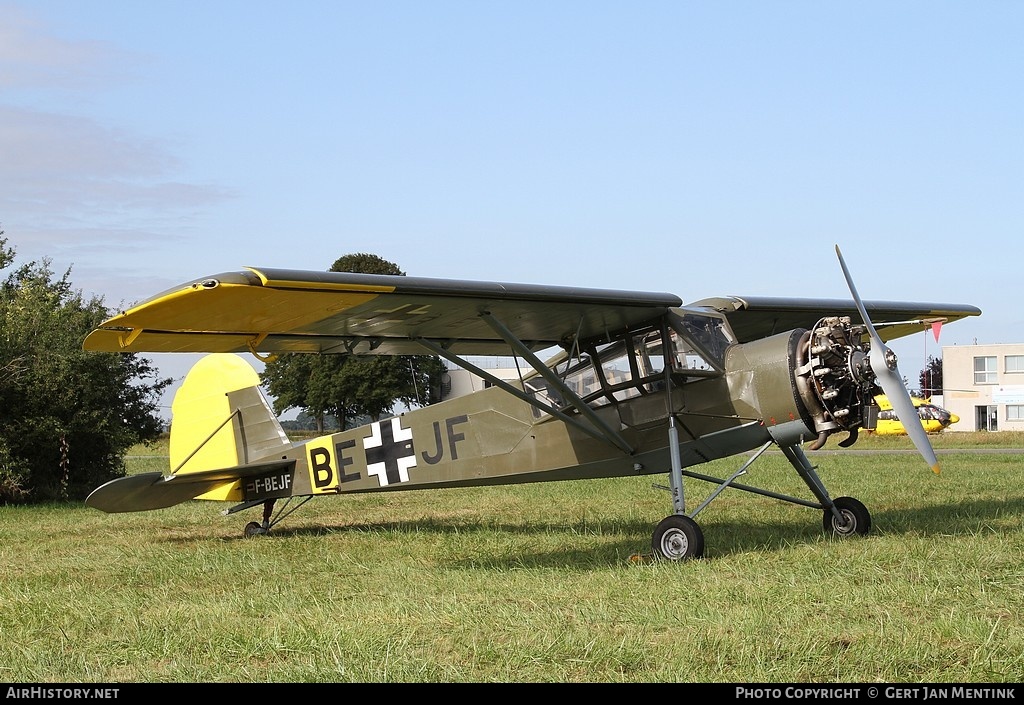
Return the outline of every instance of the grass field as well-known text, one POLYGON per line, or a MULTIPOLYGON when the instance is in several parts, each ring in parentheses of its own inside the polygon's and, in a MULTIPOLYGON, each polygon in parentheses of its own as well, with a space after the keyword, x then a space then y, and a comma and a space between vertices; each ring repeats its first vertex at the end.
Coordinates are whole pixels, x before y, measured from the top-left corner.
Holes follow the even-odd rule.
MULTIPOLYGON (((1024 680, 1024 456, 1007 449, 1024 447, 1024 434, 946 433, 934 439, 944 471, 936 477, 916 455, 817 452, 811 456, 832 494, 857 496, 872 511, 872 533, 865 538, 835 539, 823 534, 821 511, 727 490, 697 517, 706 538, 706 558, 684 563, 630 561, 631 554, 648 552, 652 528, 671 508, 668 495, 651 487, 665 476, 327 498, 310 502, 266 537, 242 539, 242 528, 259 510, 223 517, 220 503, 192 502, 156 512, 108 515, 73 504, 0 508, 0 680, 11 682, 754 682, 1018 683, 1024 680), (981 454, 977 448, 1000 446, 999 453, 981 454)), ((756 461, 743 482, 807 496, 782 455, 771 453, 756 461)), ((165 469, 160 445, 132 451, 132 471, 165 469)), ((907 438, 866 438, 853 447, 860 450, 910 450, 907 438)), ((708 474, 729 475, 743 457, 701 466, 708 474)), ((687 481, 688 501, 692 508, 712 486, 687 481)))

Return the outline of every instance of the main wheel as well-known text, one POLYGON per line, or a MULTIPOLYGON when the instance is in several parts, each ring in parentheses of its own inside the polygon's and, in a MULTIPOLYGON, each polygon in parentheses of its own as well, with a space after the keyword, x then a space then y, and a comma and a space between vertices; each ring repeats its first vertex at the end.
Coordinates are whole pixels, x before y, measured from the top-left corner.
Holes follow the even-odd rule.
POLYGON ((825 509, 823 519, 824 530, 837 536, 866 535, 869 531, 871 524, 870 514, 864 505, 859 501, 851 497, 840 497, 834 500, 835 507, 843 517, 843 522, 840 522, 831 510, 825 509))
POLYGON ((704 538, 701 529, 690 517, 683 515, 670 515, 661 521, 657 526, 652 537, 652 546, 655 556, 666 559, 676 561, 702 557, 704 549, 704 538))

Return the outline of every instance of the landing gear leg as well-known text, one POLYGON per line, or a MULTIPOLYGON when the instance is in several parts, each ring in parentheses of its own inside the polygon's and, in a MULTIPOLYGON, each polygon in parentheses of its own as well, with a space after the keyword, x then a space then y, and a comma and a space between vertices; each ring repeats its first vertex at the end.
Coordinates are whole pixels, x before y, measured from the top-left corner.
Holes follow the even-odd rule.
POLYGON ((685 514, 685 500, 683 484, 682 466, 678 445, 678 432, 675 426, 674 416, 670 415, 669 420, 670 457, 671 465, 669 476, 673 505, 675 513, 662 520, 657 526, 652 536, 652 546, 655 557, 676 561, 702 557, 704 550, 704 537, 701 529, 693 519, 685 514))
POLYGON ((866 535, 870 529, 871 521, 869 512, 861 502, 851 497, 840 497, 833 501, 801 447, 794 445, 779 446, 786 456, 821 504, 824 511, 823 522, 825 531, 838 536, 866 535))

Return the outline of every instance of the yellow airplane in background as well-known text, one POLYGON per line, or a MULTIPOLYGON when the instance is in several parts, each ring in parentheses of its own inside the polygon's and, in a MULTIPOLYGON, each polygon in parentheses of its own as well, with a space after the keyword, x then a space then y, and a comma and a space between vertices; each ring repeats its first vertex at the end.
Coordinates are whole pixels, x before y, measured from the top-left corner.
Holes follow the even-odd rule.
MULTIPOLYGON (((928 433, 937 433, 958 422, 960 417, 933 403, 928 399, 912 396, 911 400, 918 413, 924 430, 928 433)), ((907 430, 899 420, 887 396, 883 394, 875 397, 879 410, 876 425, 872 432, 878 435, 907 435, 907 430)))

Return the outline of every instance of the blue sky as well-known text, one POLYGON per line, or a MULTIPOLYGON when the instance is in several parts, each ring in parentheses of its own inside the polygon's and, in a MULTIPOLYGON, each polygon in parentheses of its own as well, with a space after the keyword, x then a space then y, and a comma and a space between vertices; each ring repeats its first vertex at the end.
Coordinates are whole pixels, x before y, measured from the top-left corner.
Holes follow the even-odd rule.
MULTIPOLYGON (((73 284, 117 309, 187 280, 247 266, 324 269, 344 253, 371 252, 394 262, 410 275, 675 292, 686 301, 727 294, 850 298, 833 247, 839 243, 863 298, 974 303, 984 316, 943 328, 939 344, 924 334, 892 343, 903 374, 915 382, 927 355, 940 356, 940 345, 1024 342, 1024 316, 1017 298, 1024 255, 1024 2, 530 2, 162 1, 0 0, 0 226, 22 260, 49 258, 58 273, 71 266, 73 284)), ((164 374, 180 377, 195 357, 153 355, 164 374)))

